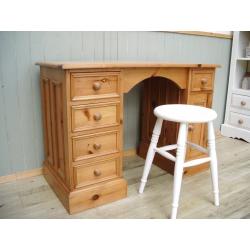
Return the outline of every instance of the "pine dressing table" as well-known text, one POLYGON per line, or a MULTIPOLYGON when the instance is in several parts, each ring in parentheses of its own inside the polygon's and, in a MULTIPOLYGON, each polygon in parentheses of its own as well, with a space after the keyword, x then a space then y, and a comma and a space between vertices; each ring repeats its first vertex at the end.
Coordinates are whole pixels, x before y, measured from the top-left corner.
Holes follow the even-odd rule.
MULTIPOLYGON (((138 154, 145 158, 155 120, 152 112, 155 106, 170 103, 183 103, 211 107, 212 101, 215 70, 218 65, 208 64, 178 64, 139 62, 105 62, 97 63, 75 62, 39 62, 40 70, 40 81, 42 101, 45 157, 44 164, 44 176, 59 198, 69 213, 75 213, 123 198, 127 196, 127 184, 122 175, 123 141, 123 94, 128 92, 137 84, 143 81, 142 91, 140 144, 138 150, 138 154)), ((178 133, 178 126, 170 122, 163 125, 162 133, 158 144, 164 145, 174 142, 178 133)), ((198 124, 189 126, 189 141, 205 146, 207 142, 204 125, 198 124)), ((173 166, 167 159, 156 156, 154 163, 169 172, 173 174, 173 166)), ((186 151, 189 159, 200 157, 201 153, 191 148, 186 151)), ((200 171, 207 167, 206 164, 194 169, 200 171)), ((184 174, 193 174, 194 170, 190 169, 184 174)))

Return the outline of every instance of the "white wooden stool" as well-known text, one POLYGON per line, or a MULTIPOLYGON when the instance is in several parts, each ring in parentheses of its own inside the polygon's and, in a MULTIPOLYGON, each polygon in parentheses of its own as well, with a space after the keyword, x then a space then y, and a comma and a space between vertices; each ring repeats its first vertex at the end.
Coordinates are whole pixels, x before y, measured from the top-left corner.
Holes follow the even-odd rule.
POLYGON ((146 159, 140 186, 139 193, 143 193, 155 154, 156 152, 168 159, 175 162, 172 209, 171 218, 175 220, 177 214, 183 171, 184 168, 195 166, 203 163, 210 162, 210 165, 214 196, 214 204, 219 207, 218 171, 217 168, 217 159, 215 145, 215 137, 213 125, 213 121, 217 116, 216 112, 211 109, 203 107, 191 105, 173 104, 175 105, 162 105, 154 109, 154 113, 157 119, 152 136, 146 159), (170 145, 157 148, 157 145, 161 130, 163 120, 171 121, 180 123, 177 144, 175 145, 170 145), (208 123, 208 149, 201 147, 201 146, 187 141, 188 127, 188 123, 208 123), (193 160, 185 162, 186 148, 186 144, 204 153, 208 154, 208 157, 193 160), (176 157, 166 151, 177 149, 176 153, 176 157))

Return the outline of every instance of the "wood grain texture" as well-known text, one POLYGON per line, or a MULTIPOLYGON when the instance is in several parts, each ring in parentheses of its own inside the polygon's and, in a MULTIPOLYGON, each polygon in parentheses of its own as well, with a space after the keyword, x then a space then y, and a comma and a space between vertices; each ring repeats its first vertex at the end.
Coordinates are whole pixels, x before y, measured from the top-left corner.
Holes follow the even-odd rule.
POLYGON ((233 37, 233 35, 231 34, 225 34, 213 32, 196 31, 173 31, 173 32, 181 34, 191 35, 202 36, 213 37, 217 38, 232 39, 233 37))
MULTIPOLYGON (((42 175, 43 170, 42 172, 43 167, 39 167, 41 168, 33 168, 29 170, 23 171, 19 171, 10 175, 8 175, 0 176, 0 184, 7 183, 17 180, 22 179, 28 178, 30 177, 42 175)), ((126 150, 123 152, 123 156, 125 157, 132 156, 136 156, 136 149, 129 149, 131 150, 126 150)), ((120 169, 119 171, 117 170, 119 173, 120 176, 120 169)))
MULTIPOLYGON (((49 63, 39 64, 41 73, 41 88, 44 128, 45 161, 44 161, 46 177, 50 185, 54 190, 69 212, 80 211, 92 207, 92 203, 80 198, 88 193, 87 189, 91 190, 106 185, 99 182, 99 178, 93 178, 93 172, 98 171, 100 176, 101 170, 93 170, 85 165, 94 161, 97 166, 102 165, 102 172, 107 172, 104 174, 106 184, 119 176, 114 173, 118 167, 101 163, 104 157, 111 156, 115 154, 119 155, 119 165, 122 160, 122 148, 123 112, 122 105, 113 109, 111 99, 117 98, 117 103, 123 103, 123 95, 140 82, 144 81, 144 89, 142 107, 143 111, 141 120, 142 128, 141 142, 138 151, 140 156, 145 157, 155 121, 153 111, 156 106, 168 103, 190 103, 207 107, 211 107, 211 102, 207 101, 207 95, 212 96, 215 66, 207 68, 195 67, 191 64, 171 65, 161 64, 157 69, 153 63, 146 67, 132 62, 128 68, 117 68, 112 64, 107 64, 107 69, 92 68, 86 71, 85 63, 81 63, 82 67, 76 70, 72 64, 67 67, 55 67, 49 63), (202 93, 206 97, 201 104, 199 97, 202 93), (74 202, 70 199, 73 196, 80 201, 74 202), (79 109, 83 104, 83 100, 86 104, 85 108, 79 109), (84 183, 89 183, 90 187, 85 187, 84 183), (82 164, 82 168, 73 168, 82 164), (109 112, 113 114, 110 121, 109 112), (66 187, 68 193, 63 192, 66 187), (107 103, 104 107, 104 99, 107 103), (78 113, 76 107, 78 103, 78 113)), ((178 124, 164 126, 160 141, 161 145, 175 144, 178 131, 178 124)), ((195 129, 192 133, 191 141, 195 138, 199 139, 197 143, 203 146, 206 136, 203 125, 199 125, 199 129, 195 129)), ((173 165, 163 157, 157 157, 156 165, 173 174, 174 170, 173 165)), ((100 204, 111 201, 112 193, 109 199, 104 198, 100 204)), ((189 150, 187 158, 193 157, 189 150)), ((94 194, 95 200, 99 198, 99 194, 94 194)), ((124 197, 126 190, 121 191, 124 195, 118 197, 124 197)), ((115 200, 116 194, 117 190, 113 190, 115 200)), ((190 174, 190 168, 184 172, 190 174)), ((118 169, 122 172, 122 164, 118 169)))
POLYGON ((38 176, 42 174, 42 167, 40 168, 36 168, 29 170, 18 172, 14 174, 4 176, 0 176, 0 184, 14 181, 21 179, 29 178, 34 176, 38 176))
POLYGON ((125 180, 121 178, 122 174, 122 167, 121 162, 122 158, 122 121, 123 113, 119 104, 122 103, 122 98, 119 73, 110 71, 104 72, 95 71, 87 72, 83 69, 76 72, 53 67, 42 67, 40 68, 41 73, 40 82, 41 86, 42 106, 44 125, 44 144, 45 148, 44 175, 49 184, 52 188, 69 213, 74 213, 125 197, 127 194, 127 185, 125 180), (111 101, 116 97, 116 102, 111 101), (110 157, 116 158, 111 161, 110 157))
MULTIPOLYGON (((106 219, 110 218, 120 219, 124 218, 165 219, 169 217, 171 206, 173 177, 157 167, 153 166, 149 178, 148 185, 142 195, 138 195, 138 189, 143 167, 144 160, 136 156, 124 158, 124 175, 128 183, 128 197, 122 200, 72 215, 68 214, 61 203, 42 176, 38 176, 24 179, 0 185, 0 218, 67 218, 106 219)), ((206 171, 194 176, 188 177, 184 177, 183 181, 180 206, 179 211, 179 218, 222 219, 250 219, 250 178, 249 161, 250 148, 249 144, 243 141, 231 139, 221 136, 216 139, 217 152, 219 163, 219 179, 221 204, 218 208, 213 205, 213 198, 211 186, 210 173, 206 171)))
POLYGON ((81 189, 74 192, 70 194, 69 202, 70 206, 69 210, 70 214, 80 212, 84 210, 102 205, 106 203, 114 202, 115 201, 126 197, 127 195, 127 182, 123 179, 116 179, 111 181, 98 184, 98 185, 86 187, 86 188, 81 190, 81 189))
POLYGON ((72 118, 72 132, 75 132, 88 129, 99 128, 111 126, 115 126, 119 125, 120 121, 120 115, 119 102, 113 103, 115 102, 109 102, 111 103, 92 104, 86 105, 72 106, 72 112, 71 110, 72 118), (100 120, 96 119, 100 117, 100 120))
POLYGON ((85 160, 94 158, 99 156, 104 156, 107 154, 116 153, 120 151, 120 132, 118 131, 107 131, 109 132, 95 133, 91 134, 82 136, 72 137, 72 152, 73 150, 72 158, 73 162, 77 163, 78 162, 85 160))
POLYGON ((72 100, 73 101, 82 100, 91 98, 112 97, 117 97, 120 90, 118 82, 118 77, 117 73, 107 72, 96 72, 92 73, 72 73, 71 76, 71 88, 70 92, 72 100))
MULTIPOLYGON (((141 119, 141 140, 138 149, 138 155, 144 158, 146 157, 149 147, 154 126, 155 126, 156 118, 153 113, 153 111, 157 106, 165 104, 174 104, 178 103, 196 105, 211 108, 213 92, 214 78, 214 70, 201 69, 197 68, 190 68, 189 70, 181 72, 176 72, 176 75, 181 79, 183 74, 185 79, 181 86, 166 76, 166 78, 160 77, 154 77, 144 80, 143 91, 141 119)), ((158 146, 163 146, 176 144, 178 132, 179 124, 166 121, 164 121, 159 140, 158 146)), ((207 147, 207 139, 206 124, 189 124, 188 140, 203 147, 207 147)), ((168 172, 173 174, 174 170, 174 163, 158 154, 154 159, 155 164, 168 172)), ((184 171, 185 174, 190 175, 207 168, 208 164, 203 164, 198 166, 200 167, 189 168, 184 171)), ((199 151, 190 148, 187 151, 186 159, 193 159, 201 155, 199 151)), ((175 151, 173 151, 173 152, 175 156, 175 151)))
MULTIPOLYGON (((200 36, 194 36, 162 32, 0 32, 0 86, 0 146, 1 162, 0 175, 5 175, 41 166, 44 157, 40 92, 39 83, 39 67, 35 66, 35 62, 52 60, 77 61, 86 61, 90 62, 101 61, 138 61, 159 62, 166 61, 173 64, 186 63, 218 64, 222 66, 217 72, 215 80, 215 94, 212 107, 218 112, 218 119, 215 124, 217 129, 223 121, 231 44, 231 40, 200 36)), ((139 109, 138 105, 140 92, 139 85, 127 93, 124 99, 124 149, 135 148, 138 143, 139 137, 138 129, 139 125, 139 109)))
POLYGON ((52 68, 69 69, 100 69, 105 68, 103 69, 112 68, 135 68, 133 67, 140 68, 177 68, 191 67, 212 68, 221 67, 220 65, 216 64, 196 64, 178 63, 156 62, 136 62, 132 61, 124 62, 92 62, 83 62, 79 61, 79 62, 70 61, 66 62, 58 61, 48 61, 46 62, 37 62, 36 65, 52 68))
POLYGON ((116 157, 117 158, 112 158, 107 160, 103 160, 95 163, 85 165, 81 165, 74 167, 74 176, 75 188, 77 188, 85 186, 96 183, 102 182, 110 179, 114 179, 120 176, 121 172, 120 159, 116 157))
MULTIPOLYGON (((186 100, 181 99, 181 90, 174 84, 170 80, 159 77, 146 79, 143 83, 142 96, 143 96, 142 101, 141 118, 140 116, 142 126, 141 129, 141 137, 140 143, 138 149, 138 155, 144 158, 146 158, 147 153, 150 143, 154 126, 156 121, 156 117, 153 113, 154 108, 160 105, 167 104, 174 104, 182 102, 186 103, 186 100)), ((178 130, 178 124, 164 120, 158 144, 159 147, 174 144, 176 144, 177 140, 178 130)), ((157 153, 154 159, 154 163, 164 169, 170 173, 173 173, 173 168, 174 166, 173 162, 163 157, 158 154, 157 153)))
POLYGON ((213 89, 214 81, 214 72, 212 71, 200 70, 194 69, 196 70, 192 70, 191 81, 191 91, 203 91, 208 90, 208 91, 213 89))
POLYGON ((172 68, 169 64, 169 66, 165 68, 164 65, 161 67, 155 68, 154 66, 146 68, 140 68, 135 67, 131 69, 130 67, 123 69, 121 69, 121 80, 123 88, 122 92, 126 93, 128 92, 139 83, 149 78, 154 77, 162 77, 166 78, 171 81, 181 89, 185 89, 187 87, 188 75, 188 69, 193 67, 193 65, 191 64, 187 64, 182 67, 179 65, 177 68, 173 63, 172 68))

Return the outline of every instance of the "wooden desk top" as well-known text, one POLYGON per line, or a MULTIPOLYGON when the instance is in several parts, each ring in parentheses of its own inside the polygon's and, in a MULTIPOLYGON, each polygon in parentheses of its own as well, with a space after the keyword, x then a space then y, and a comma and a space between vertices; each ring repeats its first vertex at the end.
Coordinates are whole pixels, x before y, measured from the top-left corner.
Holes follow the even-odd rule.
POLYGON ((203 68, 213 68, 220 67, 220 65, 216 64, 184 64, 178 63, 156 62, 87 62, 81 61, 77 62, 71 61, 73 62, 67 61, 69 62, 59 61, 49 61, 47 62, 37 62, 36 65, 39 65, 45 67, 53 68, 70 69, 78 69, 99 68, 194 68, 198 67, 203 68))

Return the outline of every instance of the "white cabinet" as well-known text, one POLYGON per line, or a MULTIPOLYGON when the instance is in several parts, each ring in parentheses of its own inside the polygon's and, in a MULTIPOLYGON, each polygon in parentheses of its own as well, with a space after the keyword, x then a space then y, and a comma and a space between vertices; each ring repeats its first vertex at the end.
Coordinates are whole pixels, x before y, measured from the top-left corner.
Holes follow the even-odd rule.
POLYGON ((240 138, 250 142, 250 89, 246 89, 242 88, 242 82, 244 78, 250 70, 250 58, 246 58, 246 48, 249 44, 250 40, 250 31, 238 31, 234 32, 233 41, 230 70, 228 90, 226 107, 225 120, 221 127, 221 131, 222 135, 234 138, 240 138))

